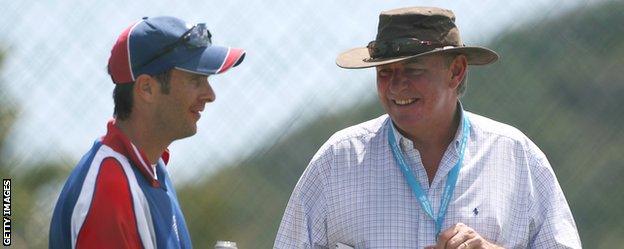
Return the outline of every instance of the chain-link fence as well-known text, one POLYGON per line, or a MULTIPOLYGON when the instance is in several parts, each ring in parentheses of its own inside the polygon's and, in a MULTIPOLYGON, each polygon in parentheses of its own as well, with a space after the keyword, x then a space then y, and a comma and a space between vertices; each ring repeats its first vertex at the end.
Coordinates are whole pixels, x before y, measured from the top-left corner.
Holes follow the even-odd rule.
POLYGON ((3 178, 13 178, 13 246, 17 248, 46 248, 51 212, 65 177, 94 140, 105 133, 105 124, 112 114, 112 85, 105 67, 112 45, 121 31, 142 16, 173 15, 191 22, 207 22, 215 44, 246 48, 248 54, 243 64, 225 74, 210 78, 218 100, 206 106, 196 136, 172 143, 169 169, 176 184, 195 247, 210 248, 218 238, 239 241, 239 248, 270 248, 283 210, 294 185, 311 156, 332 132, 380 115, 372 70, 341 70, 334 63, 337 54, 349 48, 366 45, 375 35, 378 15, 381 10, 414 5, 434 5, 454 10, 465 44, 489 46, 501 54, 501 61, 489 67, 471 69, 468 92, 463 101, 467 109, 518 127, 537 143, 548 155, 571 206, 584 243, 588 247, 607 248, 624 243, 620 235, 624 232, 623 194, 616 193, 623 188, 624 134, 618 127, 624 122, 622 106, 623 78, 619 72, 624 64, 624 4, 620 1, 447 1, 273 1, 78 1, 74 0, 29 2, 1 0, 0 45, 3 63, 0 73, 0 172, 3 178))

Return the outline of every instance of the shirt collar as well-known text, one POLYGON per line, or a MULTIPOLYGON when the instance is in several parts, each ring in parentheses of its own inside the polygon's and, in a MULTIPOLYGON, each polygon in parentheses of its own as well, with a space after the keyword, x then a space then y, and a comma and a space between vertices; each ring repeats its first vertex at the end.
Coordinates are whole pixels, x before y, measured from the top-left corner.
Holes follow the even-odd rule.
MULTIPOLYGON (((110 147, 115 151, 123 155, 131 161, 133 166, 137 168, 153 187, 159 187, 160 183, 157 179, 157 173, 154 166, 152 167, 144 152, 130 141, 128 137, 117 127, 115 119, 111 119, 107 124, 107 134, 102 139, 102 143, 110 147)), ((169 152, 166 148, 161 157, 163 166, 169 161, 169 152)))
MULTIPOLYGON (((453 142, 454 148, 457 153, 459 153, 459 146, 461 142, 461 138, 463 134, 463 130, 462 128, 464 124, 464 119, 463 115, 465 115, 465 114, 462 103, 458 100, 458 110, 460 113, 460 122, 455 133, 455 136, 453 142)), ((390 126, 394 135, 396 143, 401 146, 402 148, 404 144, 400 142, 405 142, 405 145, 408 145, 413 147, 413 142, 401 134, 395 126, 391 119, 390 126)), ((401 149, 405 150, 405 148, 401 149)))

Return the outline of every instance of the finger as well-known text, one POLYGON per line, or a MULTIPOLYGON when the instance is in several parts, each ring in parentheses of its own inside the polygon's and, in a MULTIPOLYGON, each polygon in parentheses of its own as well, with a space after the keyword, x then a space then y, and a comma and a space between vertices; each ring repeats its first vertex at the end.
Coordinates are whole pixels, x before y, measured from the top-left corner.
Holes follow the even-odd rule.
POLYGON ((458 223, 443 231, 440 234, 437 241, 436 248, 440 249, 444 249, 449 239, 450 239, 454 236, 459 232, 459 227, 464 224, 458 223))
POLYGON ((473 238, 474 236, 471 229, 468 227, 463 227, 459 229, 458 233, 447 241, 445 249, 446 248, 452 249, 457 248, 462 248, 462 244, 468 240, 473 238))
POLYGON ((461 245, 460 245, 459 249, 477 248, 481 248, 480 245, 482 244, 480 238, 477 236, 467 240, 461 245))

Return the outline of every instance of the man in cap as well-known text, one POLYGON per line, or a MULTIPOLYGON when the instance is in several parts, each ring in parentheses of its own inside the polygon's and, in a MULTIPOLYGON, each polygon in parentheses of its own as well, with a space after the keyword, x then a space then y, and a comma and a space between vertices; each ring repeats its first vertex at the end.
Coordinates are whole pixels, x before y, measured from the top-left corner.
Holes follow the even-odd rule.
POLYGON ((115 85, 113 94, 115 118, 108 122, 108 132, 94 144, 81 160, 68 178, 56 204, 51 223, 49 241, 50 248, 192 248, 191 243, 183 215, 165 166, 169 157, 167 148, 173 141, 194 135, 197 129, 197 123, 206 103, 215 101, 215 95, 208 81, 208 76, 224 72, 242 62, 245 50, 212 45, 210 32, 204 23, 189 25, 179 18, 163 16, 143 19, 124 29, 113 48, 108 63, 108 71, 115 85))
POLYGON ((326 142, 312 159, 296 186, 287 205, 275 242, 275 248, 508 248, 580 248, 580 241, 574 220, 563 193, 545 156, 536 145, 517 129, 464 110, 459 100, 466 87, 467 65, 486 65, 498 60, 498 54, 486 48, 466 46, 462 43, 452 11, 436 8, 403 8, 381 12, 377 37, 365 47, 350 50, 338 55, 337 65, 346 69, 376 67, 378 97, 387 115, 339 131, 326 142))

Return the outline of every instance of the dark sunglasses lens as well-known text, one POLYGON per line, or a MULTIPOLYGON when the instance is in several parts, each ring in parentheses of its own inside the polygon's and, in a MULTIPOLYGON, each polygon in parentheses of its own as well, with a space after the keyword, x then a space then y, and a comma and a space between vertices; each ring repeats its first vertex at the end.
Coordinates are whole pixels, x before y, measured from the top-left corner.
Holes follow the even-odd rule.
POLYGON ((204 23, 199 23, 193 27, 188 35, 188 37, 186 43, 191 46, 196 47, 206 47, 210 45, 211 45, 211 35, 206 26, 204 23))

